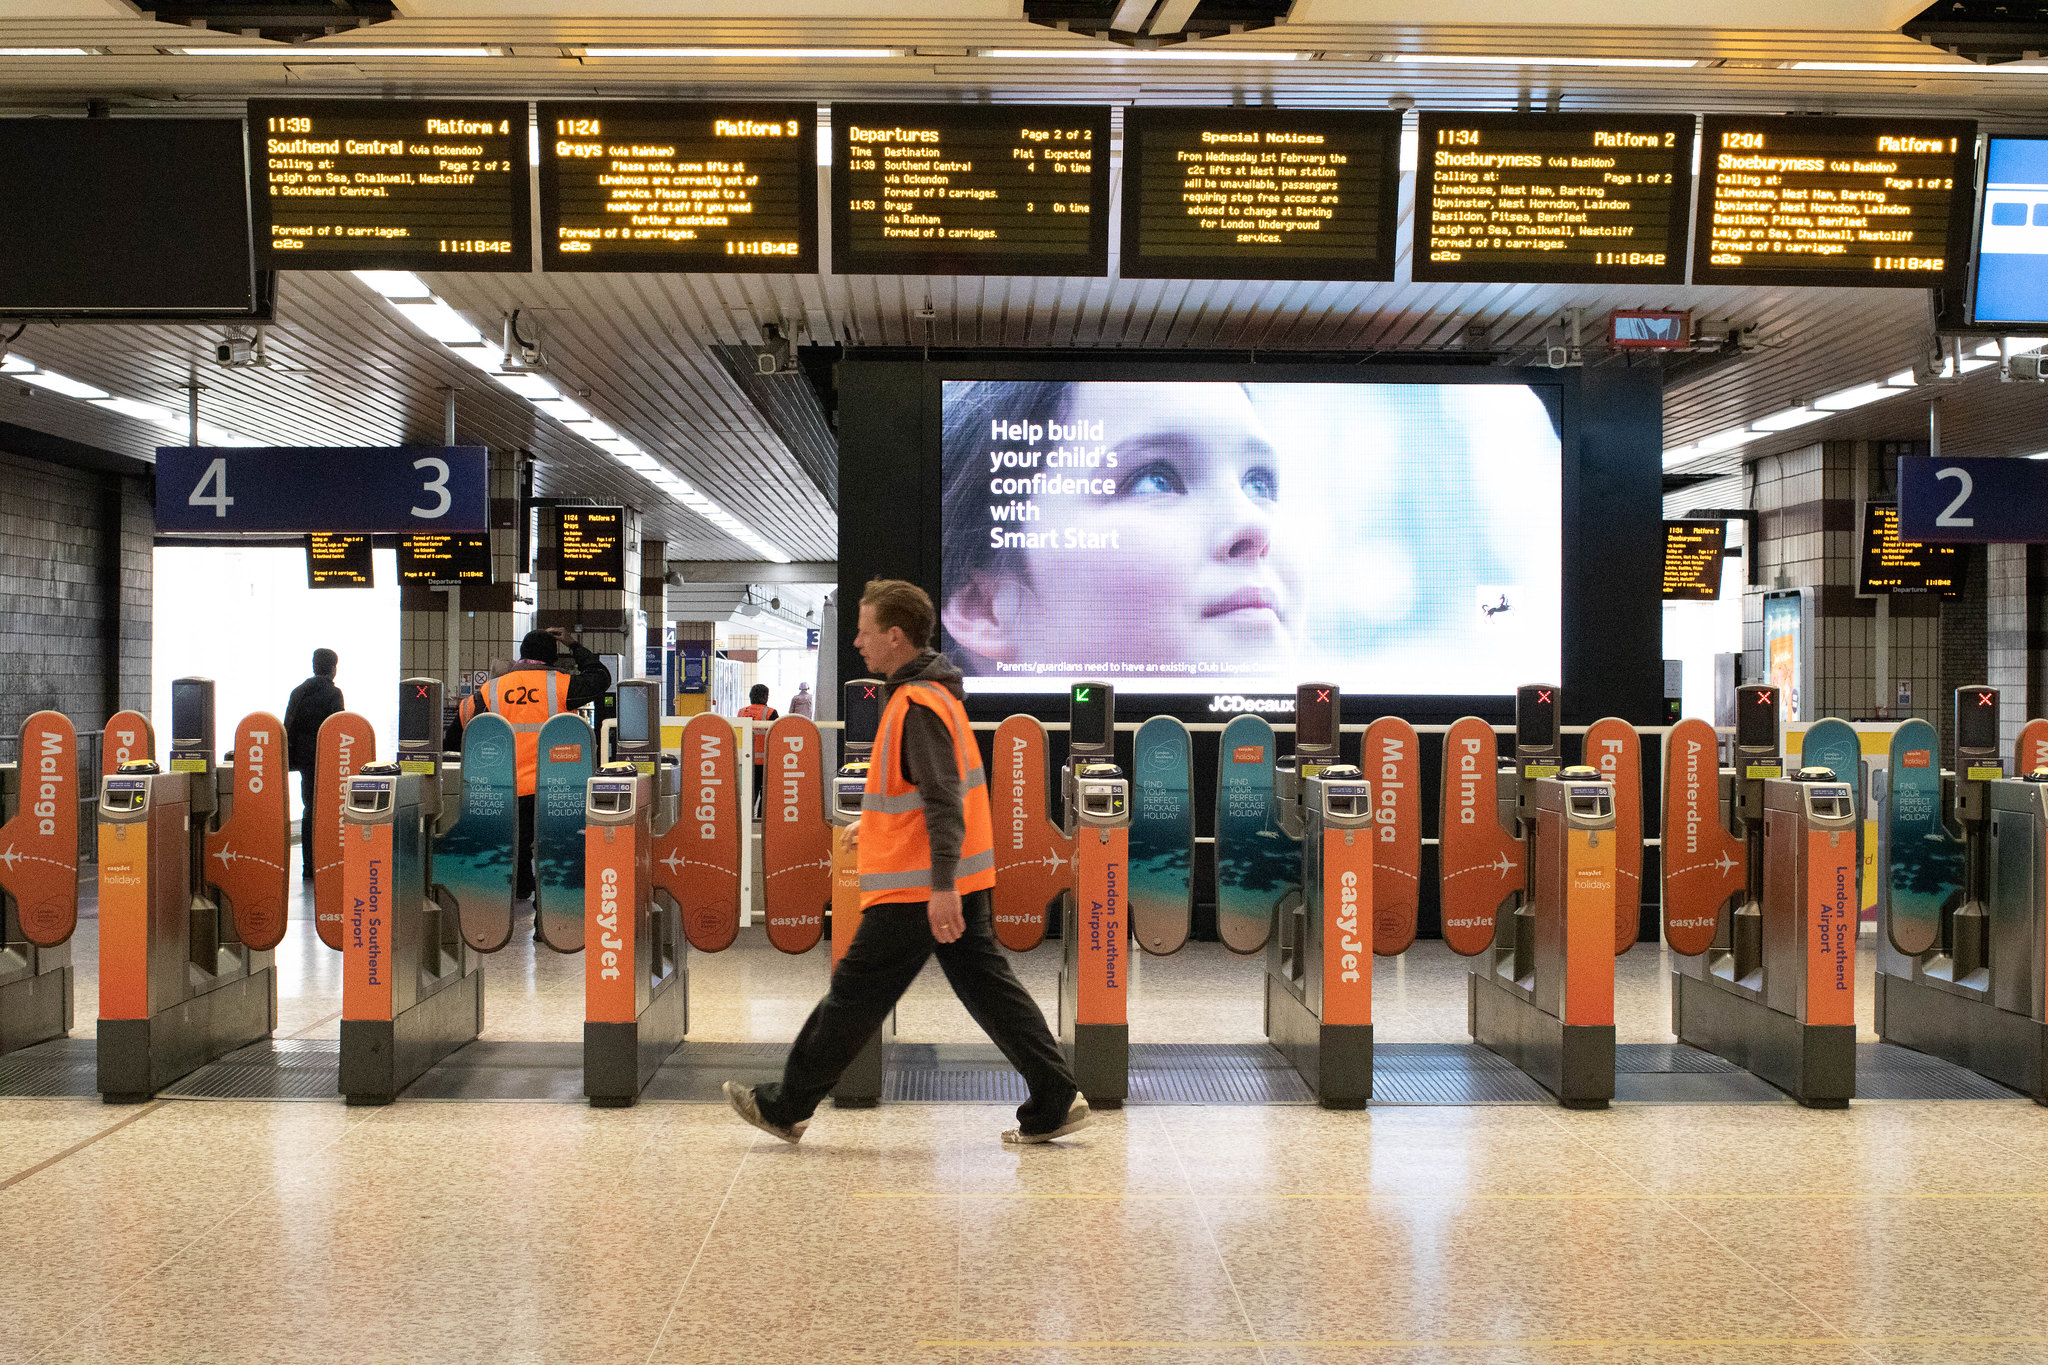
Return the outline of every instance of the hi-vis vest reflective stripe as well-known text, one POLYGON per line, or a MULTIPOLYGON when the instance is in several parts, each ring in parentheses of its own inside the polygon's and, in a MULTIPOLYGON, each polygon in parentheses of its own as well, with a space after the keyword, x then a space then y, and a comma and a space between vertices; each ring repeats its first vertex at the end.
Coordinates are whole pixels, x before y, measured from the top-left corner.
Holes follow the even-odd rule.
POLYGON ((473 717, 480 695, 483 708, 498 714, 510 724, 515 736, 518 795, 535 795, 539 733, 548 719, 565 710, 563 676, 558 670, 523 669, 504 674, 486 684, 482 693, 463 702, 464 724, 473 717))
POLYGON ((767 756, 767 733, 769 724, 774 717, 771 708, 763 704, 750 704, 739 709, 737 713, 738 718, 756 721, 752 739, 752 762, 758 765, 765 763, 767 756))
POLYGON ((961 782, 964 829, 954 888, 963 894, 995 885, 992 819, 984 769, 965 710, 949 690, 936 684, 912 681, 898 686, 887 703, 878 729, 862 803, 858 857, 862 909, 879 904, 927 901, 931 893, 931 855, 922 799, 916 787, 901 776, 900 741, 911 705, 926 705, 943 719, 950 734, 961 782))

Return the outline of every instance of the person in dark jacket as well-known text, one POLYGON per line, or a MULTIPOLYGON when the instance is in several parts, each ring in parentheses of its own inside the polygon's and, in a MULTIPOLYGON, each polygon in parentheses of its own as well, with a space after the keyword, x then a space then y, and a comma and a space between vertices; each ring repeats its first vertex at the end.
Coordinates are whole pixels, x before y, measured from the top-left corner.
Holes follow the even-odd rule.
POLYGON ((303 810, 301 825, 302 877, 309 882, 313 877, 313 862, 306 852, 310 847, 309 831, 314 807, 313 792, 319 728, 328 717, 345 709, 344 696, 333 680, 338 664, 338 656, 332 649, 318 648, 312 654, 313 674, 291 692, 284 718, 289 767, 299 773, 303 810))

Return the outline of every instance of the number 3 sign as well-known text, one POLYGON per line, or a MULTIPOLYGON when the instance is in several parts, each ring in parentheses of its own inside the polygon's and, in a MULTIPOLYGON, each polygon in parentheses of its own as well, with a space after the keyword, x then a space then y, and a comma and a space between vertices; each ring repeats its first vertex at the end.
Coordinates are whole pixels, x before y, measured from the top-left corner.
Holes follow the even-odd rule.
POLYGON ((479 532, 488 529, 487 450, 481 446, 449 447, 164 447, 157 449, 156 529, 168 532, 479 532))

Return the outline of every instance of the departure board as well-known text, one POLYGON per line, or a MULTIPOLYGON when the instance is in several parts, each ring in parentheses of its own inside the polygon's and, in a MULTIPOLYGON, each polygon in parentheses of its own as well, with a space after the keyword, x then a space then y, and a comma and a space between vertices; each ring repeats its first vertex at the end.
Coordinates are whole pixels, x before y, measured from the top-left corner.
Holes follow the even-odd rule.
POLYGON ((816 105, 811 103, 591 102, 539 104, 541 260, 546 271, 810 273, 817 269, 816 105))
POLYGON ((1704 122, 1692 279, 1695 284, 1896 287, 1922 288, 1961 284, 1965 279, 1973 200, 1976 124, 1960 120, 1708 116, 1704 122))
POLYGON ((1393 279, 1399 175, 1400 114, 1240 107, 1172 108, 1134 106, 1125 113, 1121 274, 1126 277, 1351 280, 1393 279))
POLYGON ((1104 106, 834 104, 832 112, 833 161, 831 169, 833 269, 841 274, 1100 275, 1107 271, 1110 111, 1104 106))
POLYGON ((288 270, 384 269, 527 272, 531 267, 527 104, 454 100, 253 100, 249 102, 251 201, 259 266, 288 270))
POLYGON ((587 589, 620 589, 625 585, 623 509, 618 507, 559 507, 557 545, 559 558, 558 585, 562 590, 587 589))
POLYGON ((469 534, 412 534, 399 537, 397 557, 398 578, 404 584, 489 585, 493 579, 488 535, 469 534))
POLYGON ((1503 114, 1425 111, 1419 117, 1419 154, 1413 279, 1420 281, 1579 283, 1683 283, 1685 270, 1694 122, 1690 116, 1615 114, 1503 114))
POLYGON ((1719 600, 1727 526, 1720 520, 1668 520, 1664 522, 1664 553, 1661 597, 1668 601, 1714 601, 1719 600))
POLYGON ((315 532, 308 535, 306 551, 308 586, 313 589, 374 587, 374 565, 372 541, 368 535, 315 532))
POLYGON ((1866 504, 1860 559, 1859 594, 1936 594, 1953 597, 1963 591, 1966 563, 1960 545, 1901 541, 1898 506, 1889 502, 1866 504))

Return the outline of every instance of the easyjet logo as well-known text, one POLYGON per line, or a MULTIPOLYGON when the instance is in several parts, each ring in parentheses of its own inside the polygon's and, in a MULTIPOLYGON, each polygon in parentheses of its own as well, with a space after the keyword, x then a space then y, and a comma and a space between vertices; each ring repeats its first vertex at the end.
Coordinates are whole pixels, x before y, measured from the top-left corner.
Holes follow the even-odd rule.
POLYGON ((618 870, 607 866, 601 873, 598 921, 600 931, 599 942, 600 979, 617 980, 622 976, 620 966, 623 938, 619 929, 618 870))
POLYGON ((1340 878, 1338 925, 1341 937, 1340 980, 1348 983, 1360 980, 1359 961, 1364 949, 1362 940, 1358 934, 1358 874, 1347 869, 1340 878))
POLYGON ((1931 764, 1931 751, 1925 750, 1915 750, 1904 753, 1902 760, 1902 766, 1909 768, 1928 768, 1931 764))

